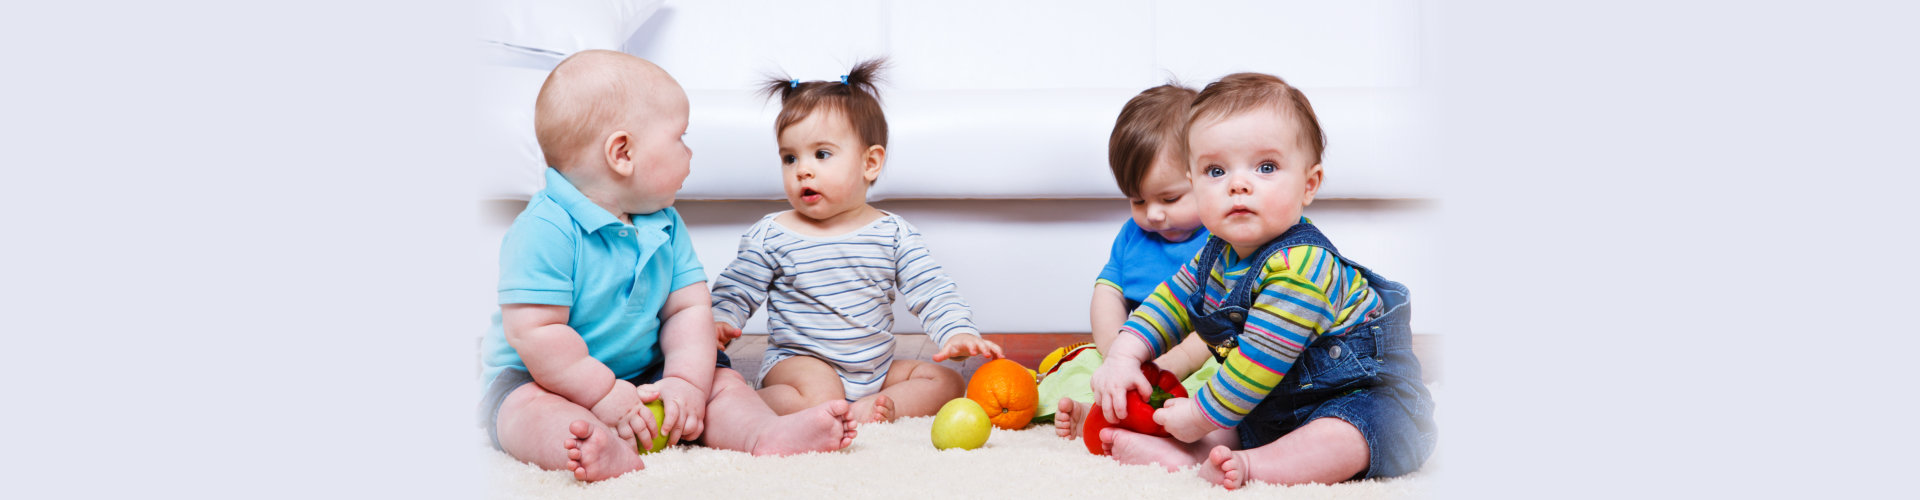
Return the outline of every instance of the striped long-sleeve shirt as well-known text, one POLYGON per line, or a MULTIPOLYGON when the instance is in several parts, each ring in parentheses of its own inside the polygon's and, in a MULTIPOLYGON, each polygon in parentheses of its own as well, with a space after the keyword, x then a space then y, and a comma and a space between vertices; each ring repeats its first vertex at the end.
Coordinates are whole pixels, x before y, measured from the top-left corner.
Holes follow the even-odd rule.
MULTIPOLYGON (((1262 264, 1258 292, 1238 339, 1239 346, 1228 351, 1220 370, 1195 397, 1203 414, 1218 427, 1233 428, 1278 385, 1306 346, 1321 335, 1342 335, 1382 305, 1362 274, 1321 247, 1301 245, 1282 249, 1262 264)), ((1194 274, 1198 256, 1156 289, 1131 316, 1121 330, 1145 341, 1157 358, 1194 330, 1186 305, 1199 286, 1194 274)), ((1208 276, 1205 291, 1206 311, 1213 311, 1252 266, 1229 246, 1208 276)))
POLYGON ((894 318, 891 311, 896 292, 905 296, 909 310, 920 318, 931 340, 942 346, 955 334, 979 334, 970 317, 970 308, 958 293, 956 285, 933 258, 916 228, 891 212, 852 233, 824 238, 797 233, 776 222, 777 213, 766 216, 743 234, 737 256, 717 278, 712 294, 714 318, 740 328, 762 303, 768 304, 770 339, 759 377, 779 361, 795 355, 810 355, 829 362, 838 370, 850 401, 879 391, 892 359, 894 318))

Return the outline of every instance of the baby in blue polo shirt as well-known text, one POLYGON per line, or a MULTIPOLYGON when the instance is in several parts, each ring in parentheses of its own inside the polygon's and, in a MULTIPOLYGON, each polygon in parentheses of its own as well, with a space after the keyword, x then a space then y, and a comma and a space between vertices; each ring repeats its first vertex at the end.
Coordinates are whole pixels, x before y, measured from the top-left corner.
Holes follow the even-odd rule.
MULTIPOLYGON (((1127 318, 1167 277, 1171 276, 1205 246, 1210 234, 1201 222, 1180 144, 1182 131, 1197 91, 1171 82, 1142 91, 1124 105, 1110 134, 1108 160, 1117 185, 1129 202, 1132 217, 1122 225, 1111 246, 1109 260, 1096 279, 1089 310, 1092 343, 1066 347, 1058 363, 1042 369, 1038 417, 1053 415, 1058 436, 1078 438, 1095 395, 1090 381, 1127 318)), ((1194 337, 1154 361, 1158 367, 1184 379, 1182 384, 1192 393, 1203 385, 1218 368, 1204 342, 1194 337)))
POLYGON ((578 480, 597 481, 644 468, 639 451, 652 448, 654 436, 763 455, 837 450, 850 444, 855 434, 846 401, 833 401, 784 416, 775 415, 718 350, 704 272, 694 254, 686 227, 671 205, 689 171, 690 149, 681 141, 688 124, 688 100, 676 81, 661 68, 640 58, 613 51, 582 51, 559 63, 543 84, 536 102, 535 131, 547 162, 546 185, 513 222, 502 242, 498 313, 481 347, 485 368, 480 418, 497 449, 547 470, 570 470, 578 480), (664 407, 664 421, 657 426, 645 403, 659 400, 664 407))

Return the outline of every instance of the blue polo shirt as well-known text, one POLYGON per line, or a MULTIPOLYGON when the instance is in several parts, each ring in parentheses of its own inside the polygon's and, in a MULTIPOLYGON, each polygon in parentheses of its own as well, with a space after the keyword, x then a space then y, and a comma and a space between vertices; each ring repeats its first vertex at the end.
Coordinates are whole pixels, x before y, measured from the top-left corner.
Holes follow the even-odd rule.
POLYGON ((1129 310, 1145 300, 1160 284, 1166 281, 1205 247, 1209 233, 1204 227, 1198 229, 1183 242, 1169 242, 1157 234, 1143 230, 1129 217, 1112 244, 1109 260, 1098 276, 1096 283, 1104 283, 1121 291, 1128 304, 1129 310))
MULTIPOLYGON (((568 324, 585 339, 590 355, 608 366, 619 379, 633 378, 663 359, 659 343, 660 311, 670 292, 706 281, 694 251, 686 227, 672 207, 649 214, 630 214, 633 224, 626 224, 587 198, 555 169, 545 170, 546 188, 534 195, 506 232, 500 253, 498 299, 500 304, 544 304, 570 307, 568 324)), ((481 345, 486 385, 505 367, 526 368, 519 354, 506 342, 499 311, 481 345)))

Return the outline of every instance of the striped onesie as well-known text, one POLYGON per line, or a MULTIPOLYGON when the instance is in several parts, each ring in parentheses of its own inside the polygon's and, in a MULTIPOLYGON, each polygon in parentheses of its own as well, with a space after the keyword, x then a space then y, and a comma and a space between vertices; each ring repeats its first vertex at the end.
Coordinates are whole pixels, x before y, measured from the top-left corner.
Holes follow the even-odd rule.
POLYGON ((774 221, 780 213, 767 215, 743 234, 737 256, 717 278, 712 294, 714 319, 741 328, 760 304, 768 303, 770 340, 757 380, 783 359, 800 355, 817 357, 836 368, 849 402, 880 392, 893 357, 893 301, 896 291, 906 297, 909 310, 920 318, 931 340, 942 347, 954 334, 979 334, 953 281, 933 259, 917 230, 898 215, 883 212, 883 216, 858 230, 839 236, 817 237, 797 233, 774 221))
MULTIPOLYGON (((1299 245, 1277 251, 1262 266, 1256 295, 1238 339, 1239 346, 1228 350, 1221 368, 1195 397, 1205 417, 1220 428, 1233 428, 1278 385, 1306 346, 1322 335, 1343 335, 1381 309, 1383 305, 1361 273, 1319 246, 1299 245)), ((1142 339, 1153 351, 1152 359, 1164 353, 1194 330, 1186 305, 1197 287, 1193 269, 1198 265, 1198 255, 1152 293, 1122 326, 1122 332, 1142 339)), ((1220 261, 1209 274, 1205 297, 1208 311, 1214 310, 1252 266, 1229 246, 1225 246, 1220 261)))

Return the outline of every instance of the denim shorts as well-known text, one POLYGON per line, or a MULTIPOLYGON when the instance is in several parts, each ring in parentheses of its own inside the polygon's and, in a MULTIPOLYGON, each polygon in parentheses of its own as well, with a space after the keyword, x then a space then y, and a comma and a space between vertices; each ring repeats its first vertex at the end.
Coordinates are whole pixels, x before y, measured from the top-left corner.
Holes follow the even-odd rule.
MULTIPOLYGON (((526 370, 508 366, 501 371, 483 393, 478 409, 480 425, 487 431, 492 447, 496 450, 502 450, 497 431, 497 420, 500 408, 507 396, 523 385, 535 381, 526 370)), ((637 386, 658 382, 664 377, 664 363, 658 363, 632 378, 625 380, 637 386)), ((716 355, 716 368, 732 368, 730 359, 724 351, 718 351, 716 355)))
POLYGON ((1270 444, 1284 435, 1319 418, 1338 418, 1358 428, 1369 448, 1369 466, 1353 479, 1394 477, 1414 472, 1431 456, 1437 436, 1431 396, 1420 380, 1420 365, 1411 348, 1411 334, 1405 323, 1374 322, 1339 336, 1321 336, 1308 346, 1275 389, 1247 415, 1237 428, 1243 450, 1270 444))

